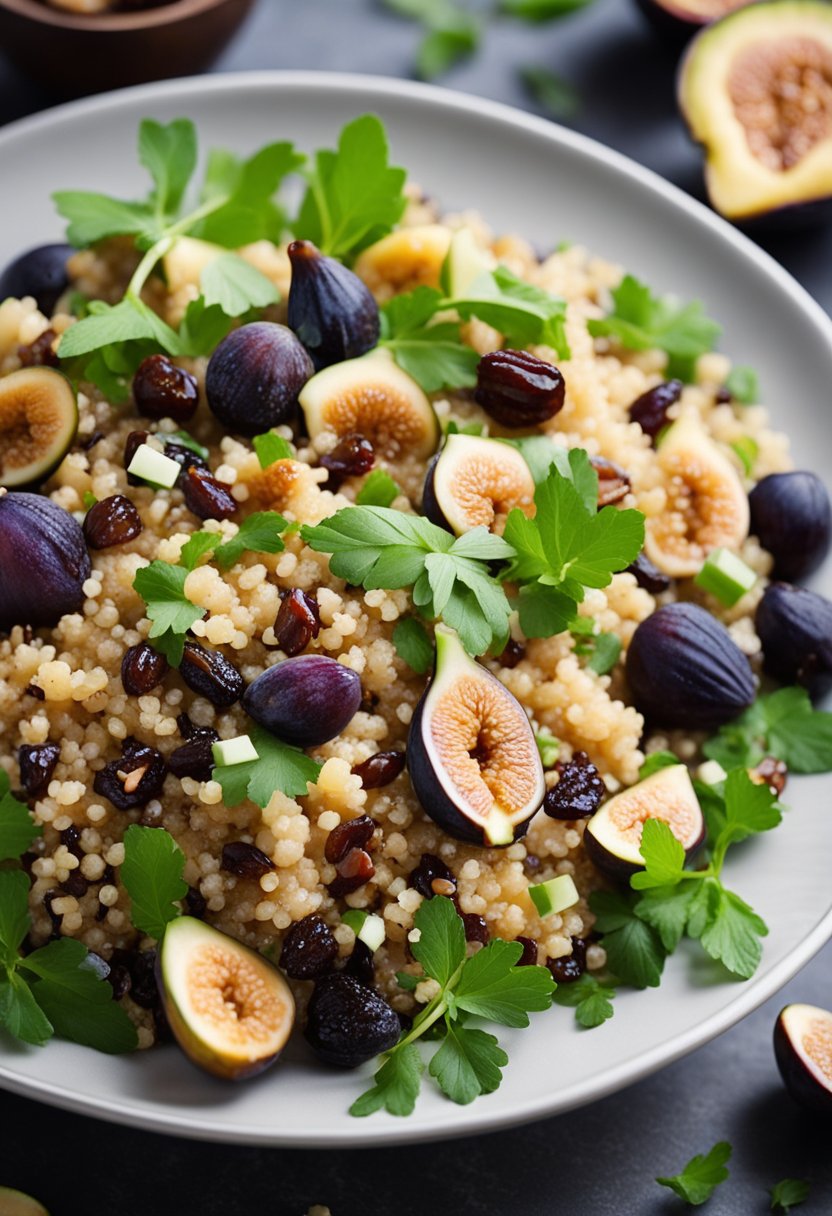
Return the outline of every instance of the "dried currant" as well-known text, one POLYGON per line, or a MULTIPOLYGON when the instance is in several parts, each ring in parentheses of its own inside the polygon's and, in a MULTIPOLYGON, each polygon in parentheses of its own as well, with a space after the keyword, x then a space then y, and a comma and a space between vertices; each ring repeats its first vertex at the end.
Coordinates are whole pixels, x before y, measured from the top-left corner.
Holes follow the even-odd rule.
POLYGON ((124 740, 122 758, 107 764, 94 775, 93 787, 96 793, 106 798, 120 811, 144 806, 161 795, 167 770, 164 758, 156 749, 138 743, 133 739, 124 740))
POLYGON ((371 858, 364 849, 355 847, 349 850, 346 854, 336 865, 337 876, 328 886, 328 890, 333 897, 338 897, 350 894, 366 883, 374 876, 375 868, 371 858))
POLYGON ((143 525, 139 513, 132 501, 124 495, 116 494, 95 503, 86 514, 83 524, 84 537, 88 546, 93 549, 101 550, 128 543, 142 533, 143 525))
POLYGON ((671 578, 658 569, 642 551, 632 564, 627 568, 627 572, 634 576, 639 586, 654 595, 658 595, 669 589, 671 582, 671 578))
POLYGON ((650 436, 654 443, 661 430, 668 424, 667 411, 680 399, 683 388, 682 382, 676 378, 661 383, 648 390, 631 403, 629 410, 630 419, 638 424, 644 432, 650 436))
POLYGON ((390 750, 376 753, 363 762, 352 768, 352 773, 360 777, 364 789, 374 789, 387 786, 399 776, 405 768, 406 760, 406 752, 398 750, 390 750))
POLYGON ((292 657, 302 652, 313 638, 318 636, 320 629, 320 620, 317 599, 296 588, 287 592, 282 598, 274 626, 274 632, 280 647, 288 656, 292 657))
POLYGON ((607 790, 596 768, 585 753, 580 751, 575 753, 570 761, 556 763, 555 768, 559 775, 558 783, 548 790, 542 806, 546 814, 555 819, 574 820, 589 817, 598 809, 607 790))
POLYGON ((547 958, 546 964, 557 983, 572 983, 579 979, 586 969, 586 957, 587 943, 585 939, 572 938, 572 953, 555 959, 547 958))
POLYGON ((204 697, 218 708, 227 708, 236 703, 243 691, 244 681, 238 669, 218 651, 208 650, 190 638, 185 640, 183 657, 179 670, 181 677, 191 690, 204 697))
POLYGON ((46 793, 60 755, 60 746, 54 743, 45 743, 36 745, 24 745, 19 748, 18 754, 21 782, 28 797, 39 798, 46 793))
POLYGON ((57 335, 53 329, 47 328, 31 343, 17 346, 17 355, 22 367, 27 368, 41 366, 58 367, 60 362, 58 356, 52 347, 57 335))
MULTIPOLYGON (((124 469, 128 469, 139 447, 146 443, 150 437, 150 432, 146 430, 138 430, 129 433, 126 440, 123 459, 124 469)), ((128 486, 142 486, 146 484, 143 480, 128 472, 127 477, 128 486)))
POLYGON ((478 914, 472 913, 460 913, 466 940, 470 942, 477 942, 483 945, 487 945, 490 937, 489 932, 485 918, 478 914))
POLYGON ((230 485, 220 481, 209 472, 192 463, 177 482, 183 493, 185 504, 189 510, 203 520, 214 519, 219 520, 231 518, 236 512, 238 505, 232 494, 230 485))
POLYGON ((351 820, 344 821, 338 825, 329 833, 325 846, 325 857, 327 862, 336 866, 352 849, 363 849, 370 841, 375 830, 375 823, 368 815, 362 815, 351 820))
POLYGON ((618 464, 599 456, 593 456, 590 461, 598 477, 599 488, 598 493, 598 507, 602 508, 619 502, 629 493, 631 486, 631 480, 627 472, 618 464))
POLYGON ((497 660, 500 665, 507 668, 512 669, 518 665, 525 657, 526 653, 526 649, 523 643, 519 642, 512 638, 510 638, 497 660))
POLYGON ((126 650, 122 661, 121 674, 123 686, 128 695, 141 696, 150 693, 163 679, 169 668, 167 658, 146 642, 142 642, 126 650))
MULTIPOLYGON (((188 778, 199 781, 211 780, 214 764, 212 745, 213 740, 207 736, 190 739, 170 754, 167 761, 170 772, 179 779, 188 778)), ((215 740, 219 738, 217 732, 212 732, 215 740)))
POLYGON ((351 953, 343 969, 343 973, 348 975, 368 987, 373 987, 375 979, 375 973, 373 953, 365 943, 356 939, 351 953))
POLYGON ((514 350, 501 350, 484 355, 477 366, 477 384, 474 396, 478 404, 501 425, 507 428, 527 428, 544 422, 555 416, 563 406, 565 397, 565 381, 559 369, 526 351, 514 350))
POLYGON ((319 915, 311 914, 290 925, 284 938, 280 958, 280 966, 291 979, 300 980, 316 979, 330 971, 339 952, 338 944, 329 925, 319 915))
POLYGON ((190 372, 173 364, 167 355, 159 353, 145 358, 139 366, 133 380, 133 394, 138 413, 155 420, 170 418, 179 423, 184 423, 191 419, 197 408, 199 400, 198 382, 190 372))
POLYGON ((770 756, 764 758, 752 771, 752 776, 756 775, 763 783, 767 784, 777 798, 782 794, 786 786, 788 777, 788 768, 785 762, 770 756))
POLYGON ((320 466, 328 470, 329 476, 327 489, 337 490, 346 478, 364 475, 372 469, 375 461, 375 455, 372 443, 361 434, 353 433, 346 435, 325 455, 320 458, 320 466))
POLYGON ((532 938, 524 936, 520 936, 515 939, 523 947, 523 952, 515 965, 518 966, 531 966, 537 964, 538 956, 538 944, 536 940, 532 938))
POLYGON ((222 851, 220 868, 239 877, 250 878, 258 878, 275 869, 274 863, 265 853, 252 843, 240 841, 224 844, 222 851))
POLYGON ((456 882, 453 874, 446 864, 434 854, 424 853, 409 877, 409 885, 429 900, 436 893, 433 888, 433 882, 437 879, 442 879, 451 883, 456 887, 456 882))

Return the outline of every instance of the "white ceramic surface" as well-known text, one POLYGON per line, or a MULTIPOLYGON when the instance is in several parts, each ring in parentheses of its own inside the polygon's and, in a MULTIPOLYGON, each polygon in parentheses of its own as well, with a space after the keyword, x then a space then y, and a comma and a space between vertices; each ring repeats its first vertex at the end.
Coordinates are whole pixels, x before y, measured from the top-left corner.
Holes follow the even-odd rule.
MULTIPOLYGON (((85 188, 132 196, 145 190, 134 152, 135 128, 143 115, 165 120, 185 114, 197 121, 204 146, 225 145, 244 152, 276 138, 293 138, 306 149, 330 145, 345 120, 371 109, 388 124, 395 160, 447 208, 477 207, 497 230, 521 232, 545 250, 566 237, 620 262, 657 289, 701 298, 724 326, 723 348, 757 369, 776 423, 790 429, 797 461, 823 473, 832 467, 832 429, 826 416, 832 373, 832 324, 794 280, 745 238, 675 188, 602 146, 534 117, 474 98, 400 81, 313 73, 265 73, 168 82, 83 101, 16 124, 0 133, 0 264, 22 248, 62 235, 48 196, 56 188, 85 188)), ((174 1048, 118 1060, 58 1041, 39 1051, 0 1044, 0 1085, 74 1110, 181 1135, 265 1144, 366 1146, 482 1131, 568 1109, 625 1086, 719 1034, 777 990, 832 934, 830 776, 791 782, 787 822, 768 838, 740 847, 729 863, 730 882, 772 926, 759 972, 750 983, 715 981, 713 967, 694 950, 672 958, 660 990, 619 995, 614 1019, 592 1032, 578 1032, 568 1009, 536 1016, 532 1031, 503 1033, 511 1058, 501 1090, 463 1109, 442 1099, 428 1082, 413 1116, 401 1121, 380 1113, 359 1122, 346 1109, 369 1079, 369 1070, 345 1075, 317 1069, 298 1045, 289 1060, 261 1079, 241 1086, 224 1085, 196 1072, 174 1048)), ((830 567, 812 585, 832 591, 830 567)))

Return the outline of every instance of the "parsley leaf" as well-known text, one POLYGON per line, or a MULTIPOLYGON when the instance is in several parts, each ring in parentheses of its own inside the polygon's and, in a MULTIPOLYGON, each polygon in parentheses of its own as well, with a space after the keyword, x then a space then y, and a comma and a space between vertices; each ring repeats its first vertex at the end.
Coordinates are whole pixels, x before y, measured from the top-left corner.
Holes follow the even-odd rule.
POLYGON ((499 330, 510 344, 523 347, 533 344, 543 344, 554 348, 562 358, 568 359, 571 354, 565 331, 566 302, 521 279, 505 266, 500 265, 494 271, 478 276, 462 297, 443 301, 443 307, 454 308, 465 321, 475 317, 499 330))
POLYGON ((435 392, 445 389, 471 387, 476 383, 476 370, 480 356, 473 348, 462 343, 459 322, 447 321, 432 323, 432 318, 443 306, 443 294, 435 288, 420 286, 412 292, 395 296, 381 308, 381 344, 389 349, 398 365, 421 385, 426 392, 435 392))
POLYGON ((767 755, 783 760, 791 771, 798 773, 818 773, 832 770, 832 713, 814 709, 806 689, 794 686, 763 695, 739 718, 720 729, 703 747, 704 754, 710 759, 716 760, 727 770, 737 766, 754 766, 767 755))
POLYGON ((214 559, 221 568, 228 569, 236 563, 245 551, 264 553, 279 553, 285 546, 279 534, 287 528, 288 522, 278 513, 273 511, 253 512, 240 525, 237 533, 230 540, 223 542, 219 533, 201 531, 193 534, 181 549, 180 562, 189 571, 193 569, 201 556, 212 551, 214 559))
POLYGON ((252 441, 261 469, 266 469, 279 460, 293 457, 292 448, 288 441, 275 433, 271 431, 253 437, 252 441))
MULTIPOLYGON (((575 87, 563 78, 542 65, 534 65, 530 64, 520 69, 521 79, 527 91, 535 102, 552 117, 560 119, 573 116, 580 108, 580 96, 575 87)), ((567 5, 571 2, 577 7, 592 0, 566 0, 567 5)))
POLYGON ((703 305, 697 300, 681 307, 673 299, 654 296, 649 287, 628 274, 612 292, 614 308, 605 318, 588 322, 589 333, 594 336, 610 336, 626 348, 635 350, 662 349, 669 355, 668 373, 688 380, 692 378, 692 366, 697 357, 712 349, 722 329, 704 313, 703 305))
POLYGON ((184 586, 189 571, 183 566, 175 566, 160 560, 155 560, 148 566, 137 571, 132 585, 145 602, 147 616, 152 622, 149 638, 156 649, 165 655, 171 665, 178 667, 181 662, 184 650, 184 637, 193 624, 204 616, 206 610, 193 604, 184 593, 184 586))
POLYGON ((596 929, 603 934, 602 944, 606 952, 609 969, 625 983, 636 988, 656 987, 660 984, 665 958, 665 952, 658 934, 644 921, 637 916, 631 903, 625 896, 615 892, 597 891, 590 896, 590 906, 596 917, 596 929))
POLYGON ((11 966, 16 960, 19 946, 28 931, 30 924, 28 905, 29 880, 22 870, 0 870, 0 961, 11 966))
POLYGON ((399 657, 418 674, 424 674, 432 667, 434 659, 434 646, 422 623, 415 618, 411 617, 398 621, 394 629, 392 640, 399 657))
POLYGON ((666 952, 671 953, 676 949, 689 924, 694 902, 700 894, 699 888, 692 882, 649 889, 647 894, 634 905, 634 911, 637 916, 656 931, 666 952))
POLYGON ((560 1006, 574 1008, 576 1022, 586 1029, 596 1028, 615 1015, 612 1003, 617 993, 614 987, 585 972, 576 981, 558 985, 553 996, 554 1003, 560 1006))
POLYGON ((68 938, 61 938, 25 956, 18 966, 38 977, 32 988, 33 997, 58 1036, 109 1054, 117 1054, 135 1049, 138 1042, 135 1028, 126 1013, 114 999, 111 985, 101 977, 89 960, 86 948, 78 941, 68 938))
POLYGON ((243 161, 227 151, 213 151, 209 157, 202 194, 205 203, 221 203, 189 230, 200 239, 234 249, 265 238, 279 243, 285 227, 285 215, 273 199, 284 178, 304 165, 306 157, 289 142, 281 141, 264 147, 243 161))
POLYGON ((4 978, 0 978, 0 1023, 13 1037, 35 1046, 41 1046, 51 1038, 54 1032, 54 1028, 34 998, 33 994, 24 977, 13 970, 4 978))
POLYGON ((356 504, 389 507, 392 503, 402 492, 395 480, 383 469, 375 469, 369 475, 356 496, 356 504))
POLYGON ((380 1109, 385 1109, 395 1116, 407 1116, 413 1112, 421 1084, 422 1063, 415 1044, 400 1044, 389 1056, 375 1075, 375 1085, 355 1101, 348 1110, 350 1114, 357 1117, 365 1117, 380 1109))
POLYGON ((422 966, 425 974, 445 986, 465 960, 466 949, 463 923, 450 899, 434 898, 425 901, 419 908, 417 927, 421 935, 418 941, 414 941, 411 947, 413 955, 422 966))
POLYGON ((262 727, 255 725, 250 733, 252 742, 258 753, 258 759, 239 764, 214 767, 213 778, 222 786, 224 803, 231 808, 237 806, 247 797, 265 809, 276 789, 293 798, 307 794, 307 785, 315 783, 322 766, 298 748, 282 742, 262 727))
POLYGON ((678 883, 684 871, 685 850, 667 823, 659 819, 651 818, 644 823, 640 847, 641 854, 645 863, 645 869, 634 874, 631 879, 632 889, 641 890, 678 883))
POLYGON ((383 0, 384 6, 403 16, 413 18, 420 22, 426 32, 418 50, 416 64, 417 74, 423 79, 431 79, 446 70, 461 58, 473 52, 478 47, 480 34, 478 23, 471 15, 451 0, 383 0))
POLYGON ((678 1175, 670 1177, 659 1177, 655 1180, 661 1185, 667 1187, 692 1206, 698 1206, 706 1202, 710 1198, 717 1186, 724 1182, 730 1175, 726 1165, 732 1154, 732 1147, 726 1142, 719 1142, 705 1155, 695 1156, 678 1175))
POLYGON ((311 240, 327 255, 348 259, 390 231, 403 213, 406 201, 403 189, 407 177, 404 169, 391 167, 388 162, 388 146, 384 125, 375 115, 367 114, 347 124, 341 132, 337 151, 321 150, 316 153, 307 188, 294 229, 296 236, 311 240))
POLYGON ((138 146, 139 160, 149 172, 154 182, 151 203, 156 214, 162 220, 177 213, 187 186, 196 168, 197 156, 197 139, 194 124, 188 119, 177 119, 165 126, 152 119, 145 119, 140 123, 138 146))
POLYGON ((760 938, 767 935, 768 929, 760 917, 736 894, 719 886, 717 891, 711 917, 700 938, 701 945, 711 957, 722 962, 731 971, 742 978, 750 978, 755 972, 762 956, 762 946, 760 938))
POLYGON ((770 1210, 776 1212, 787 1212, 792 1208, 804 1203, 810 1192, 810 1186, 806 1181, 795 1179, 783 1179, 770 1188, 771 1203, 770 1210))
POLYGON ((759 382, 757 374, 751 367, 743 365, 736 365, 732 369, 726 379, 724 386, 730 393, 734 401, 744 405, 753 404, 759 400, 760 393, 759 382))
POLYGON ((235 253, 227 252, 209 262, 201 273, 200 282, 205 309, 217 306, 227 317, 234 318, 244 315, 250 308, 262 308, 279 300, 279 293, 273 283, 253 266, 235 253))
POLYGON ((34 822, 26 805, 14 797, 10 791, 10 780, 5 770, 0 769, 0 862, 20 857, 43 831, 42 827, 34 822))
POLYGON ((93 301, 90 305, 89 315, 66 330, 60 341, 58 354, 62 360, 79 357, 105 347, 147 340, 171 354, 178 354, 180 350, 179 336, 148 306, 138 296, 128 295, 118 303, 111 306, 99 301, 93 301))
POLYGON ((639 771, 639 779, 642 780, 663 768, 673 766, 681 762, 678 756, 671 752, 666 750, 661 750, 648 754, 639 771))
POLYGON ((429 1067, 430 1075, 434 1077, 442 1090, 452 1101, 465 1106, 482 1094, 491 1093, 499 1087, 502 1079, 502 1070, 508 1063, 508 1055, 499 1045, 496 1037, 479 1029, 470 1029, 452 1023, 448 1026, 441 1045, 432 1058, 429 1067))
POLYGON ((453 994, 454 1006, 467 1012, 510 1027, 525 1027, 529 1025, 528 1011, 543 1011, 551 1005, 553 986, 551 974, 546 968, 533 966, 519 967, 515 965, 522 954, 522 944, 495 939, 466 962, 453 994))
POLYGON ((125 857, 120 870, 120 876, 131 901, 131 919, 134 927, 158 940, 162 939, 167 924, 181 913, 174 905, 187 894, 188 886, 183 879, 185 857, 172 836, 164 829, 130 824, 124 836, 125 857))

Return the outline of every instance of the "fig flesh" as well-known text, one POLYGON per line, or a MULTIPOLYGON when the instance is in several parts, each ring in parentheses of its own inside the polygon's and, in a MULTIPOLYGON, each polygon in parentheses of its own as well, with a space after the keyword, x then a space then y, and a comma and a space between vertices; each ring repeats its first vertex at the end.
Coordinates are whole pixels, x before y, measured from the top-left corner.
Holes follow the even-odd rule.
POLYGON ((680 763, 660 769, 638 783, 609 799, 588 822, 584 838, 587 853, 601 871, 613 878, 626 878, 644 865, 640 850, 640 843, 644 824, 647 819, 658 819, 666 822, 689 856, 702 845, 705 835, 704 818, 687 768, 680 763))
POLYGON ((410 728, 407 747, 407 765, 415 791, 424 810, 442 829, 458 839, 491 846, 507 845, 522 835, 542 803, 545 792, 544 772, 530 722, 518 701, 493 675, 466 654, 455 632, 442 624, 436 628, 436 664, 433 678, 417 707, 410 728))
POLYGON ((369 440, 377 454, 393 460, 407 452, 422 460, 435 451, 439 438, 439 426, 430 401, 417 383, 397 366, 387 351, 378 350, 360 358, 338 363, 319 372, 306 383, 299 396, 310 438, 314 440, 327 430, 340 437, 357 432, 369 440))
POLYGON ((694 139, 706 148, 706 186, 713 206, 730 220, 749 220, 800 207, 803 220, 832 196, 832 8, 819 0, 772 0, 740 8, 703 30, 690 44, 681 68, 678 89, 680 105, 694 139))
POLYGON ((451 231, 441 224, 411 226, 394 231, 364 250, 355 261, 355 272, 374 293, 382 288, 395 293, 408 292, 419 286, 439 287, 440 275, 451 240, 451 231))
POLYGON ((316 370, 365 354, 377 345, 380 330, 379 309, 371 293, 359 277, 335 259, 322 255, 311 241, 297 240, 290 243, 287 251, 293 269, 288 302, 288 325, 297 335, 311 356, 316 370))
POLYGON ((790 1004, 782 1010, 775 1025, 774 1038, 775 1058, 785 1086, 795 1101, 811 1112, 827 1117, 832 1115, 832 1012, 807 1004, 790 1004))
POLYGON ((78 423, 78 412, 75 394, 68 380, 59 372, 49 367, 38 366, 17 370, 0 379, 0 485, 10 488, 33 486, 46 480, 64 458, 76 435, 78 423))
POLYGON ((689 414, 674 423, 667 431, 658 448, 658 460, 668 482, 667 503, 665 510, 647 520, 645 554, 664 573, 675 578, 692 577, 698 573, 709 553, 716 548, 739 549, 748 535, 749 523, 748 499, 740 477, 728 458, 707 434, 699 420, 689 414))
POLYGON ((84 601, 83 583, 90 577, 91 565, 82 530, 72 515, 45 496, 0 489, 0 632, 7 632, 16 624, 36 627, 56 625, 63 615, 79 611, 84 601))
POLYGON ((276 1061, 291 1032, 295 1014, 294 1000, 290 989, 280 973, 259 954, 203 922, 184 915, 169 923, 157 958, 158 980, 165 1012, 177 1043, 195 1064, 218 1077, 235 1081, 258 1074, 276 1061))
POLYGON ((446 440, 440 453, 434 458, 429 467, 423 494, 423 509, 429 520, 459 536, 480 524, 499 534, 503 532, 507 516, 511 509, 518 507, 528 516, 533 515, 535 485, 529 468, 517 448, 494 440, 462 434, 451 434, 446 440))

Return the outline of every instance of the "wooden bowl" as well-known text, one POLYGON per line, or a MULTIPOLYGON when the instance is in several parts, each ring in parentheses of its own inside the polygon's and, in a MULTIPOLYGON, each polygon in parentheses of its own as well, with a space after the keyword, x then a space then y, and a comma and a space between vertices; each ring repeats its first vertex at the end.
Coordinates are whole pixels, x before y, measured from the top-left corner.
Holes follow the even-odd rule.
POLYGON ((197 73, 207 67, 218 55, 250 9, 254 0, 174 0, 149 9, 86 16, 73 14, 51 7, 43 0, 0 0, 0 47, 18 68, 51 92, 64 96, 92 93, 148 81, 197 73))

